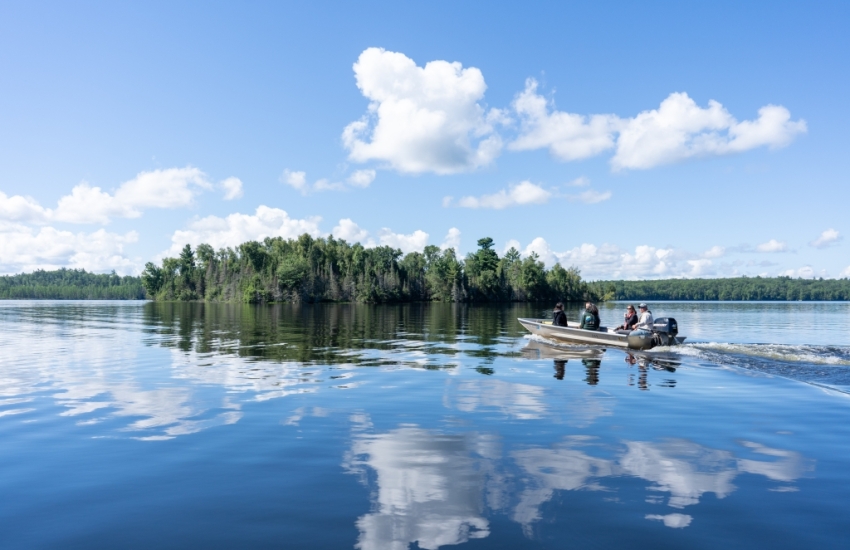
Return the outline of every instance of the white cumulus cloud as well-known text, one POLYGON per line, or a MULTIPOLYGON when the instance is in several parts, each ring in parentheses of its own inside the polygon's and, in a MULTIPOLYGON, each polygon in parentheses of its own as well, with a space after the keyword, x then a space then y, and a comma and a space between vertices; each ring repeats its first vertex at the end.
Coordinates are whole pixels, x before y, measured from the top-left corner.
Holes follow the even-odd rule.
MULTIPOLYGON (((478 197, 470 196, 462 197, 456 204, 461 207, 475 209, 479 208, 502 209, 513 206, 545 203, 552 197, 552 193, 539 186, 528 181, 524 181, 518 184, 510 186, 507 190, 501 190, 497 193, 478 197)), ((451 205, 451 200, 443 202, 451 205)))
POLYGON ((12 196, 8 196, 0 190, 0 220, 15 222, 46 223, 52 214, 52 211, 44 208, 35 200, 30 197, 26 197, 18 195, 12 196))
POLYGON ((787 108, 775 105, 767 105, 759 109, 757 118, 738 122, 719 102, 711 100, 704 109, 685 93, 672 93, 655 109, 644 111, 631 118, 623 118, 613 114, 584 115, 559 111, 537 91, 538 83, 533 79, 528 79, 524 91, 517 95, 512 105, 513 110, 520 122, 520 133, 507 147, 512 150, 548 149, 555 158, 564 161, 580 160, 598 155, 608 150, 615 149, 611 164, 614 170, 629 169, 646 169, 695 157, 732 154, 764 146, 775 148, 786 146, 799 134, 807 131, 806 121, 793 121, 787 108))
POLYGON ((553 156, 564 161, 578 160, 594 156, 614 147, 616 134, 621 125, 620 119, 614 115, 595 115, 587 116, 555 110, 545 98, 537 93, 538 84, 535 79, 527 79, 525 90, 514 99, 513 108, 521 122, 521 132, 518 138, 508 145, 509 149, 518 151, 547 148, 553 156))
POLYGON ((0 272, 8 274, 33 271, 37 269, 53 270, 64 267, 99 272, 114 270, 120 274, 135 274, 139 272, 140 261, 128 258, 124 251, 125 245, 138 241, 138 234, 133 231, 123 234, 109 233, 103 229, 90 233, 76 233, 58 230, 48 226, 35 229, 18 224, 1 224, 0 229, 0 272))
POLYGON ((629 279, 690 276, 700 276, 713 272, 713 263, 707 259, 699 260, 680 250, 642 245, 635 247, 634 251, 625 250, 616 245, 606 244, 598 245, 587 243, 562 252, 554 251, 544 238, 536 237, 524 249, 520 249, 519 243, 513 240, 508 243, 521 251, 525 257, 534 251, 549 268, 556 263, 566 266, 575 266, 580 269, 583 277, 590 280, 601 279, 629 279))
POLYGON ((389 228, 384 228, 379 231, 378 237, 381 245, 401 249, 404 253, 417 252, 422 252, 424 248, 428 243, 429 234, 421 230, 417 230, 410 234, 393 233, 389 228))
POLYGON ((695 157, 736 153, 763 146, 775 148, 788 145, 797 134, 806 132, 806 121, 791 121, 789 111, 782 106, 768 105, 759 109, 759 116, 756 120, 738 122, 718 101, 710 100, 707 108, 700 107, 685 93, 671 93, 660 105, 658 109, 645 111, 630 119, 624 121, 617 143, 616 153, 611 160, 613 169, 646 169, 695 157))
POLYGON ((356 162, 379 161, 400 172, 449 174, 466 171, 487 165, 499 154, 502 147, 501 137, 494 132, 493 123, 503 118, 500 111, 486 112, 481 103, 487 88, 481 70, 473 67, 464 68, 459 62, 432 61, 421 67, 402 53, 392 52, 379 48, 369 48, 362 52, 353 67, 358 88, 370 102, 366 116, 344 127, 342 139, 351 160, 356 162))
POLYGON ((785 252, 787 249, 787 244, 782 241, 778 241, 772 238, 770 241, 760 244, 756 246, 756 252, 769 253, 785 252))
POLYGON ((236 246, 250 240, 261 240, 268 237, 296 238, 305 233, 317 238, 323 234, 319 228, 320 216, 301 219, 292 218, 283 210, 260 205, 253 215, 238 213, 231 214, 224 218, 210 215, 190 222, 187 228, 175 231, 172 236, 172 245, 162 256, 176 256, 187 243, 194 247, 202 243, 207 243, 216 249, 236 246))
POLYGON ((825 248, 837 242, 842 238, 837 230, 833 229, 828 229, 823 231, 819 237, 813 241, 809 243, 812 247, 819 248, 825 248))
POLYGON ((451 248, 457 252, 459 251, 460 243, 461 232, 457 227, 453 227, 449 229, 449 230, 440 248, 444 250, 451 248))
POLYGON ((503 256, 512 248, 518 251, 522 250, 521 244, 518 240, 514 239, 509 239, 505 244, 502 250, 502 254, 503 256))
POLYGON ((361 228, 353 221, 349 218, 339 220, 339 224, 332 229, 332 234, 335 238, 344 240, 350 243, 359 243, 364 244, 369 235, 369 232, 361 228))
POLYGON ((83 224, 107 224, 114 218, 140 218, 144 209, 155 208, 171 209, 189 206, 201 190, 207 190, 212 187, 205 174, 197 168, 188 167, 157 170, 139 173, 135 178, 120 185, 113 194, 83 182, 74 187, 69 195, 61 197, 55 209, 44 208, 31 198, 16 196, 9 197, 0 192, 0 219, 41 224, 60 222, 83 224))
MULTIPOLYGON (((510 247, 517 248, 525 258, 534 252, 548 268, 558 262, 565 267, 574 266, 580 269, 583 278, 587 280, 645 279, 754 276, 758 275, 763 277, 782 276, 799 278, 831 277, 825 269, 815 269, 810 264, 797 268, 782 267, 775 262, 750 257, 726 258, 729 254, 755 255, 759 250, 749 246, 724 248, 720 246, 714 246, 702 253, 694 253, 683 249, 642 245, 629 249, 607 243, 599 245, 587 243, 562 251, 554 250, 544 237, 536 237, 524 249, 518 240, 508 240, 502 251, 503 256, 510 247)), ((770 240, 766 249, 780 249, 785 244, 770 240)), ((850 265, 839 274, 839 278, 850 277, 850 265)))

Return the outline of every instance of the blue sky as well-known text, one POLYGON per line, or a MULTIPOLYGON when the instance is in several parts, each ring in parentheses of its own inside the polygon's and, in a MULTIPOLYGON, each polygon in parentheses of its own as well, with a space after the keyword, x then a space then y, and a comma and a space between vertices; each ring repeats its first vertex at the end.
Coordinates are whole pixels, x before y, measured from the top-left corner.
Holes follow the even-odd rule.
POLYGON ((847 107, 850 5, 839 2, 671 2, 523 3, 383 2, 285 4, 279 3, 147 2, 139 4, 4 2, 0 16, 0 273, 66 266, 131 274, 190 242, 229 247, 250 239, 307 232, 414 250, 430 244, 456 247, 462 255, 475 249, 478 237, 492 236, 500 254, 512 244, 525 254, 535 251, 547 262, 578 266, 587 279, 777 275, 849 277, 847 187, 850 111, 847 107))

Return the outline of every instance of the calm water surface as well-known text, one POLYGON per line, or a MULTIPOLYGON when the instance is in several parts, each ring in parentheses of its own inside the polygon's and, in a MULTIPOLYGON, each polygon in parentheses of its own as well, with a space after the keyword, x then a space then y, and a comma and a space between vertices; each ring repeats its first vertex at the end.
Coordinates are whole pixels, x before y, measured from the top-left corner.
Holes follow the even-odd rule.
MULTIPOLYGON (((444 305, 364 306, 353 305, 271 306, 94 302, 0 302, 0 548, 287 548, 434 549, 455 544, 467 548, 846 548, 850 529, 850 303, 651 303, 654 315, 675 315, 689 345, 634 357, 617 350, 592 352, 552 346, 526 336, 516 317, 544 315, 544 305, 477 307, 444 305)), ((625 303, 602 307, 603 324, 619 324, 625 303)))

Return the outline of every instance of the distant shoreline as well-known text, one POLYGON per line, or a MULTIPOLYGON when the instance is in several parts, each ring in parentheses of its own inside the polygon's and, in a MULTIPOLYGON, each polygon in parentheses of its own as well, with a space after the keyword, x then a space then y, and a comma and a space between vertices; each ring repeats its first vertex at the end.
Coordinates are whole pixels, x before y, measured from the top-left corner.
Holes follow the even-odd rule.
POLYGON ((850 301, 850 279, 793 279, 789 277, 737 277, 716 279, 675 279, 636 281, 615 280, 591 282, 587 284, 607 300, 628 300, 641 301, 658 300, 681 301, 719 301, 723 302, 746 301, 766 301, 787 302, 810 301, 850 301))
MULTIPOLYGON (((850 302, 850 279, 792 279, 788 277, 737 277, 713 279, 672 279, 633 281, 617 280, 596 281, 584 283, 594 301, 764 302, 850 302)), ((27 274, 0 276, 0 300, 114 300, 119 301, 152 299, 144 287, 142 277, 90 273, 83 270, 62 269, 53 271, 37 271, 27 274)), ((572 296, 572 301, 566 296, 559 297, 551 295, 524 299, 479 296, 475 299, 459 300, 468 303, 544 303, 554 300, 569 302, 582 302, 584 298, 572 296)), ((316 296, 311 299, 266 300, 265 303, 290 303, 294 302, 317 303, 358 303, 358 300, 336 300, 316 296)), ((426 303, 451 300, 406 299, 398 297, 390 300, 378 300, 370 303, 426 303)), ((169 300, 160 296, 158 301, 184 301, 207 302, 236 301, 219 299, 169 300)))

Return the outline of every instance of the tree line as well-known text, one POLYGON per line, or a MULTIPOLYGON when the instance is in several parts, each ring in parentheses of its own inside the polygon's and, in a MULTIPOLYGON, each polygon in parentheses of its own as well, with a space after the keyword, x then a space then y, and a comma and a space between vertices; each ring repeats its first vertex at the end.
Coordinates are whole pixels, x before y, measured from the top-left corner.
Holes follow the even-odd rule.
POLYGON ((678 279, 635 281, 598 281, 591 284, 597 294, 608 300, 668 300, 767 301, 850 301, 850 279, 793 279, 787 276, 766 278, 758 277, 743 277, 719 279, 678 279))
POLYGON ((98 274, 87 272, 82 269, 62 269, 51 271, 40 270, 27 274, 0 276, 0 299, 43 299, 132 300, 145 299, 146 295, 145 290, 139 277, 126 276, 122 277, 113 272, 109 274, 98 274))
POLYGON ((378 303, 423 301, 470 302, 557 300, 567 301, 594 300, 598 298, 594 290, 582 280, 577 268, 563 268, 559 263, 547 270, 535 253, 521 259, 519 251, 512 247, 501 258, 493 248, 493 241, 490 237, 478 239, 478 250, 461 259, 452 248, 444 250, 430 244, 423 251, 403 254, 401 250, 387 246, 369 248, 330 237, 317 239, 305 234, 295 239, 272 238, 244 243, 235 248, 213 249, 209 244, 200 244, 194 251, 188 243, 177 258, 164 258, 161 265, 147 264, 140 278, 149 298, 160 301, 202 301, 255 303, 336 301, 345 302, 378 303))
POLYGON ((547 270, 535 253, 523 259, 514 247, 499 257, 490 238, 479 239, 478 250, 460 259, 454 250, 428 246, 421 252, 403 254, 401 250, 386 246, 368 248, 331 237, 317 239, 305 234, 296 239, 269 238, 215 251, 210 245, 185 246, 178 258, 165 258, 159 266, 148 262, 141 277, 89 273, 81 269, 38 270, 28 274, 0 276, 0 299, 77 299, 242 302, 252 303, 329 301, 371 303, 434 301, 450 302, 656 300, 681 300, 850 301, 850 279, 808 279, 745 277, 718 279, 678 279, 635 281, 583 281, 576 267, 564 268, 558 264, 547 270))

